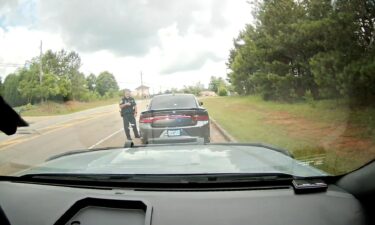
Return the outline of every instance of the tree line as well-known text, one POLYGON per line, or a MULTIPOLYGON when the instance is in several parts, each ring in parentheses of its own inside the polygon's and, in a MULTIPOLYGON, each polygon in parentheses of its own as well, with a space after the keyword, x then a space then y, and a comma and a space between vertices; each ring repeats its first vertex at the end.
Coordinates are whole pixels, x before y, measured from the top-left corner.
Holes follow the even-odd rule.
POLYGON ((225 80, 221 77, 211 76, 209 81, 208 88, 204 87, 206 86, 200 82, 198 82, 192 85, 185 85, 181 88, 172 88, 164 91, 164 94, 177 93, 182 93, 193 94, 197 96, 200 96, 202 91, 212 91, 216 93, 217 95, 222 96, 226 96, 230 94, 230 92, 233 92, 231 85, 225 80))
POLYGON ((14 73, 8 74, 3 81, 0 78, 0 93, 9 104, 13 106, 18 106, 30 103, 32 104, 49 100, 60 101, 67 101, 71 100, 88 101, 103 98, 108 98, 117 96, 119 88, 115 77, 110 73, 106 71, 102 72, 96 76, 95 74, 91 74, 86 77, 83 73, 79 71, 81 64, 81 57, 74 51, 68 52, 63 49, 56 52, 49 50, 44 53, 41 58, 34 58, 29 61, 25 67, 19 69, 14 73))
POLYGON ((327 0, 264 0, 256 3, 254 13, 255 23, 246 25, 245 29, 234 39, 234 48, 230 50, 227 65, 230 71, 228 75, 229 80, 236 92, 242 95, 259 94, 266 100, 294 101, 308 97, 315 99, 333 99, 344 98, 355 104, 375 104, 375 0, 339 0, 335 1, 327 0))

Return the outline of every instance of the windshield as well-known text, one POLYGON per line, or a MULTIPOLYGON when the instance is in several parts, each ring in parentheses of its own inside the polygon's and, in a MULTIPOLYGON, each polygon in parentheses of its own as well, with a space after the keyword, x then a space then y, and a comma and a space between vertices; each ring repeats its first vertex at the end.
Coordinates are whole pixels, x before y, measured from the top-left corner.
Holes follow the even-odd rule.
POLYGON ((98 174, 200 174, 235 173, 258 174, 277 173, 303 177, 341 175, 353 171, 375 159, 375 39, 375 4, 371 1, 269 0, 265 1, 227 0, 134 1, 130 0, 84 1, 33 1, 0 1, 0 176, 21 176, 29 173, 98 174))

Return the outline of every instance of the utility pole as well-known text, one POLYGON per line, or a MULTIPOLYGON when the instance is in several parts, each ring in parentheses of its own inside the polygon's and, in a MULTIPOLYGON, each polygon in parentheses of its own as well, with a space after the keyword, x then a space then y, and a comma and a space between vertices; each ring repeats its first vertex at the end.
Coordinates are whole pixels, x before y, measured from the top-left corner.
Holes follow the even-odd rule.
POLYGON ((143 96, 144 92, 143 81, 143 75, 141 70, 140 74, 141 82, 141 96, 143 100, 144 96, 144 94, 143 96))
MULTIPOLYGON (((40 46, 40 56, 39 71, 39 76, 40 86, 42 86, 43 73, 42 62, 42 53, 43 55, 42 48, 42 41, 41 39, 40 46)), ((43 96, 41 96, 41 103, 43 103, 43 96)))

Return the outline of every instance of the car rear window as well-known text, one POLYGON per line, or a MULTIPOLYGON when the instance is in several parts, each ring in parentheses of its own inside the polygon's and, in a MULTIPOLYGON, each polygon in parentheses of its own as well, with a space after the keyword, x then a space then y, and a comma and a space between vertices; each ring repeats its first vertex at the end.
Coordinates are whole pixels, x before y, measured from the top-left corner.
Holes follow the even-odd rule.
POLYGON ((169 95, 167 96, 157 96, 153 98, 151 102, 150 109, 154 110, 159 109, 168 109, 189 108, 196 108, 197 106, 194 96, 186 95, 169 95))

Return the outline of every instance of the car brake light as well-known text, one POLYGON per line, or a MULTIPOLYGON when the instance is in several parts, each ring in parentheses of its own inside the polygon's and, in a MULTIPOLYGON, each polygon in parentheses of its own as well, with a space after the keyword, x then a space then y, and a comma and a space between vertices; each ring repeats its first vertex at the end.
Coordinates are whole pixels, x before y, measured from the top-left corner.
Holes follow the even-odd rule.
POLYGON ((193 118, 193 120, 198 121, 208 121, 209 120, 209 116, 207 115, 195 115, 191 118, 193 118))
POLYGON ((140 123, 153 123, 154 119, 153 117, 147 117, 143 118, 140 118, 140 123))

